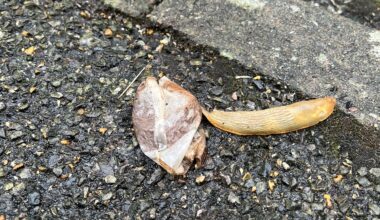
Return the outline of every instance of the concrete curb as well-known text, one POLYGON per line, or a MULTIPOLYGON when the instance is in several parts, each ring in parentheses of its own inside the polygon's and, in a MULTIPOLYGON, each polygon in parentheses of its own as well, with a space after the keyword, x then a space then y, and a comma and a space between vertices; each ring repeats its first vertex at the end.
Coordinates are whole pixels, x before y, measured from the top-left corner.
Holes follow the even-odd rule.
POLYGON ((264 74, 279 79, 313 97, 332 95, 337 98, 339 108, 343 111, 354 116, 362 124, 378 128, 380 121, 380 94, 380 32, 370 29, 343 17, 332 14, 307 2, 292 0, 276 0, 272 1, 256 0, 213 0, 205 1, 183 0, 165 0, 148 15, 151 20, 173 28, 187 35, 197 43, 216 48, 224 56, 238 61, 248 67, 255 67, 264 74))
POLYGON ((148 13, 152 10, 153 6, 157 4, 161 1, 159 0, 103 0, 103 2, 107 5, 119 10, 128 15, 134 17, 140 17, 148 13))

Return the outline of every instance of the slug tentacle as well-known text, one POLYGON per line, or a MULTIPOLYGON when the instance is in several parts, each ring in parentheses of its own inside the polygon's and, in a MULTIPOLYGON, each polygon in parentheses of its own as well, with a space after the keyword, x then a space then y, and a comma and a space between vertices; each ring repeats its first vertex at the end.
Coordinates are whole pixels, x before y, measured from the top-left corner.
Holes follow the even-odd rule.
POLYGON ((212 125, 222 130, 239 135, 261 135, 280 134, 297 130, 312 126, 324 120, 332 114, 336 101, 334 97, 327 97, 322 98, 311 100, 298 102, 286 106, 276 107, 264 110, 256 111, 242 111, 228 112, 215 110, 211 112, 209 112, 202 107, 202 112, 212 125))

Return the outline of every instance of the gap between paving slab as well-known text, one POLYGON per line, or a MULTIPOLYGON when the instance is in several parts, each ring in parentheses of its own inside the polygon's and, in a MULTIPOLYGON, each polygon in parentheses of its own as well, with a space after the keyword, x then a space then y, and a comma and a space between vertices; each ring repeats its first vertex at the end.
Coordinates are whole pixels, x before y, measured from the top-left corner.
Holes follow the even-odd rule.
POLYGON ((380 151, 379 147, 380 132, 375 128, 379 122, 379 95, 379 83, 380 45, 379 32, 362 26, 347 19, 331 14, 304 2, 292 1, 274 1, 270 2, 255 0, 223 1, 225 0, 197 1, 180 0, 180 1, 165 0, 147 16, 153 21, 159 23, 163 26, 172 28, 196 43, 213 48, 218 51, 221 55, 237 61, 246 67, 258 69, 262 73, 285 82, 294 88, 298 89, 310 97, 318 97, 329 95, 337 97, 340 111, 333 115, 334 120, 329 121, 330 128, 323 133, 339 145, 350 143, 348 148, 355 164, 369 166, 379 166, 380 151), (350 110, 357 108, 358 112, 348 112, 347 107, 353 106, 350 110))

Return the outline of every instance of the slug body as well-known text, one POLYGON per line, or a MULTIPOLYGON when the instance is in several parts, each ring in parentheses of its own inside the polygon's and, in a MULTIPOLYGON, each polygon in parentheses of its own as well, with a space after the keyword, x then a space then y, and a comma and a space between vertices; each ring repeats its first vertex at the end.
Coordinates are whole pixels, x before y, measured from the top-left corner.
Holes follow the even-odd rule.
POLYGON ((202 112, 212 125, 220 129, 234 134, 243 135, 261 135, 280 134, 297 130, 312 126, 328 118, 333 112, 336 101, 333 97, 326 97, 312 100, 298 102, 286 106, 276 107, 264 110, 256 111, 242 111, 228 112, 215 110, 210 112, 202 108, 202 112))

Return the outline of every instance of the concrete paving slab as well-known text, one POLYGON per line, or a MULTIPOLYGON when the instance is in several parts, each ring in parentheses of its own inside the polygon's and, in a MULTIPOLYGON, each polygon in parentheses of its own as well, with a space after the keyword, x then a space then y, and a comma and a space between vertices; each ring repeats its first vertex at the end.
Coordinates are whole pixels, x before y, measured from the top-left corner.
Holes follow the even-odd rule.
POLYGON ((296 0, 210 0, 206 1, 192 0, 165 0, 148 16, 153 20, 164 25, 169 26, 186 34, 197 43, 213 47, 220 51, 221 55, 234 59, 246 66, 254 68, 265 74, 281 80, 313 97, 332 95, 337 98, 339 108, 345 112, 354 115, 358 121, 368 126, 378 127, 380 122, 380 32, 363 26, 348 19, 328 12, 310 3, 296 0))
POLYGON ((123 12, 130 16, 135 17, 139 17, 151 11, 152 7, 160 1, 158 0, 102 0, 105 4, 110 6, 123 12))

